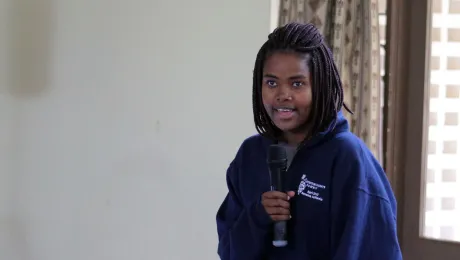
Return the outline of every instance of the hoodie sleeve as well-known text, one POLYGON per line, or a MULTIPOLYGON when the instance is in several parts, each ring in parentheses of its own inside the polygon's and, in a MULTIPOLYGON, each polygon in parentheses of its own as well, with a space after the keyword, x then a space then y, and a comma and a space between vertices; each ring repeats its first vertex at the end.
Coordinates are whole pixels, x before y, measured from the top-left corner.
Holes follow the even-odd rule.
POLYGON ((345 220, 341 228, 337 225, 341 230, 341 234, 336 238, 337 243, 335 247, 333 260, 401 260, 402 257, 397 238, 396 219, 392 212, 389 202, 381 198, 370 195, 360 189, 353 193, 350 208, 344 211, 341 215, 345 220))
POLYGON ((216 216, 218 236, 219 240, 218 245, 218 254, 222 260, 258 260, 263 258, 266 246, 269 242, 268 237, 268 232, 271 221, 270 217, 266 212, 261 203, 260 199, 251 203, 247 207, 243 204, 238 188, 238 170, 234 162, 232 163, 227 172, 227 179, 228 193, 220 207, 216 216))
POLYGON ((396 208, 396 202, 390 185, 383 170, 377 161, 369 152, 361 150, 361 155, 353 151, 361 149, 356 149, 344 156, 343 161, 337 165, 334 176, 341 176, 335 184, 340 187, 334 195, 335 199, 332 203, 333 214, 331 227, 332 237, 332 260, 401 260, 402 256, 397 235, 396 208))

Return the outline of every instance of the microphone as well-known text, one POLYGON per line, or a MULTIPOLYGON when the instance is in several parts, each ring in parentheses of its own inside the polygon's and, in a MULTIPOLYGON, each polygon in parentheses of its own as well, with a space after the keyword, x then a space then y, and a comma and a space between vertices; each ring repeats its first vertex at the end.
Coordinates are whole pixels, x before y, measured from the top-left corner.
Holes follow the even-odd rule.
MULTIPOLYGON (((287 170, 287 157, 285 149, 280 145, 273 144, 275 145, 270 145, 268 152, 267 161, 270 173, 271 190, 285 192, 284 181, 284 176, 287 170)), ((272 243, 276 247, 284 247, 288 245, 287 236, 287 221, 276 221, 274 224, 274 234, 272 243)))

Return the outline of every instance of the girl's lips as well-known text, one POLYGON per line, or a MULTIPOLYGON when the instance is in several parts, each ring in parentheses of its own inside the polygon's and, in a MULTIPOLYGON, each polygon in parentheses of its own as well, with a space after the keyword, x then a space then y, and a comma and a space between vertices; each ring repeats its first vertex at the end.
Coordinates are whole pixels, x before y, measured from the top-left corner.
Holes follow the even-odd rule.
POLYGON ((295 114, 295 110, 291 109, 275 109, 274 112, 275 119, 276 118, 283 120, 287 120, 292 118, 295 114))

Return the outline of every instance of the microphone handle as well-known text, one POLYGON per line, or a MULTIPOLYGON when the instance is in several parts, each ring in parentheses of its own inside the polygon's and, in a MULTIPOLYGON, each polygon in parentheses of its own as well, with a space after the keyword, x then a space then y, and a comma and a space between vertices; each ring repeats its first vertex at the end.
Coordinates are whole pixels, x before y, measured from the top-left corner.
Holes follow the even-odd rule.
POLYGON ((272 244, 276 247, 283 247, 287 246, 288 242, 287 241, 287 221, 283 221, 278 221, 274 223, 274 234, 272 244))
MULTIPOLYGON (((274 224, 274 233, 273 240, 272 242, 275 247, 284 247, 288 244, 287 239, 287 221, 276 221, 274 224)), ((283 177, 283 173, 281 169, 277 168, 274 172, 272 179, 275 185, 276 186, 271 188, 274 189, 274 190, 284 192, 284 187, 282 177, 283 177)))

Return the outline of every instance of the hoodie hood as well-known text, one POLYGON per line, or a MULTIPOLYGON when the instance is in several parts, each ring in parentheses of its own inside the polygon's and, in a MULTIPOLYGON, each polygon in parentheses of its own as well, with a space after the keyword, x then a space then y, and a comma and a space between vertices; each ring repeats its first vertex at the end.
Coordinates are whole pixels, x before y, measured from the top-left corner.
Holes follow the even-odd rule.
POLYGON ((319 133, 306 142, 304 146, 310 148, 316 146, 340 133, 349 131, 349 126, 348 121, 344 116, 342 111, 338 111, 336 118, 329 124, 328 128, 324 131, 319 133))

